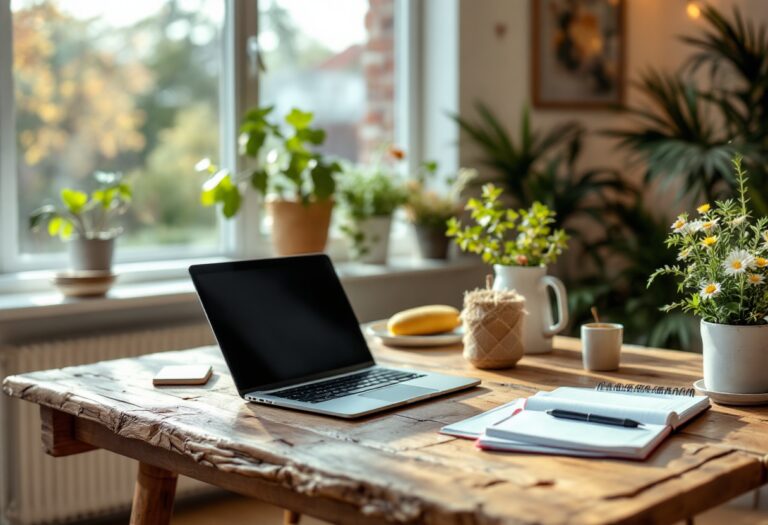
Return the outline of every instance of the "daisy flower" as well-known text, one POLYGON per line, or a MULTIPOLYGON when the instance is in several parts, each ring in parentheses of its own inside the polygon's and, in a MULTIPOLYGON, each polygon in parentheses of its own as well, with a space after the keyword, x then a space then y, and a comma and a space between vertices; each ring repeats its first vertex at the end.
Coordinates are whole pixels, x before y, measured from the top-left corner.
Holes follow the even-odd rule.
POLYGON ((731 225, 736 226, 737 226, 743 223, 747 218, 744 214, 740 216, 735 218, 731 221, 731 225))
POLYGON ((764 268, 768 266, 768 259, 767 259, 763 257, 755 257, 754 262, 754 267, 759 268, 764 268))
POLYGON ((711 282, 704 285, 701 289, 699 293, 702 298, 708 299, 720 293, 721 287, 719 283, 715 282, 711 282))
POLYGON ((743 273, 754 264, 754 257, 744 250, 733 250, 726 259, 723 264, 726 275, 735 275, 743 273))
POLYGON ((677 219, 670 227, 675 233, 682 233, 685 231, 687 223, 686 219, 682 216, 679 216, 677 219))
POLYGON ((686 231, 692 233, 702 231, 704 222, 700 220, 696 220, 689 222, 685 227, 686 231))
POLYGON ((706 231, 709 231, 713 229, 717 226, 719 219, 715 218, 713 218, 713 219, 705 221, 700 221, 700 228, 706 231))
POLYGON ((701 241, 701 244, 706 248, 708 248, 712 246, 716 243, 718 237, 714 236, 708 236, 701 241))
POLYGON ((696 208, 698 209, 697 210, 700 214, 704 214, 708 212, 711 208, 710 204, 706 203, 705 203, 696 208))
POLYGON ((751 273, 747 275, 747 282, 751 285, 760 285, 764 283, 765 279, 764 275, 751 273))
POLYGON ((766 249, 768 249, 768 230, 765 230, 762 235, 764 240, 763 247, 766 249))
POLYGON ((678 260, 683 260, 689 257, 692 250, 692 247, 687 247, 680 251, 677 257, 678 260))

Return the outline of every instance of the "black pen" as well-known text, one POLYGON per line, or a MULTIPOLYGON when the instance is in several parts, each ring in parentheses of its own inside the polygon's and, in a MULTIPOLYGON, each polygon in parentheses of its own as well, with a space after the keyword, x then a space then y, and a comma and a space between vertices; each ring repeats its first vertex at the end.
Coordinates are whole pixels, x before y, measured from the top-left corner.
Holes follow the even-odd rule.
POLYGON ((587 422, 601 424, 633 428, 637 428, 643 424, 639 422, 631 419, 616 418, 587 413, 556 409, 552 410, 547 410, 546 413, 556 418, 567 419, 587 422))

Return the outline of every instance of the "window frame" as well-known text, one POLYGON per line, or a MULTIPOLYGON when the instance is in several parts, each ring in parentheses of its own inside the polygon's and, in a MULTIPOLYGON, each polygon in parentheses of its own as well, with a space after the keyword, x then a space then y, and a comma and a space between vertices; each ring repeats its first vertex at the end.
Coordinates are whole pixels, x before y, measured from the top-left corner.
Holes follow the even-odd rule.
MULTIPOLYGON (((50 270, 63 267, 66 263, 66 251, 48 255, 19 254, 20 219, 18 215, 15 110, 15 99, 13 87, 13 45, 11 0, 0 0, 0 240, 0 276, 37 270, 50 270)), ((254 65, 251 42, 258 37, 258 0, 223 0, 225 7, 222 46, 222 71, 220 83, 219 109, 221 114, 220 164, 239 171, 247 167, 246 160, 237 155, 237 132, 239 119, 245 110, 259 104, 259 70, 254 65)), ((394 0, 395 16, 395 141, 408 152, 407 173, 412 173, 423 158, 421 146, 426 133, 424 126, 425 117, 419 109, 425 83, 419 64, 425 63, 423 39, 424 17, 430 15, 421 3, 410 0, 394 0)), ((185 249, 183 245, 150 247, 118 251, 116 264, 121 267, 141 267, 152 280, 151 263, 156 262, 165 269, 177 259, 182 273, 190 259, 226 257, 241 258, 265 257, 271 254, 270 238, 261 232, 260 226, 263 216, 262 199, 254 192, 248 191, 240 213, 233 220, 223 220, 217 212, 220 236, 217 249, 185 249)), ((337 259, 345 259, 345 241, 331 238, 327 252, 337 259)), ((410 243, 394 243, 394 246, 408 246, 410 243)))

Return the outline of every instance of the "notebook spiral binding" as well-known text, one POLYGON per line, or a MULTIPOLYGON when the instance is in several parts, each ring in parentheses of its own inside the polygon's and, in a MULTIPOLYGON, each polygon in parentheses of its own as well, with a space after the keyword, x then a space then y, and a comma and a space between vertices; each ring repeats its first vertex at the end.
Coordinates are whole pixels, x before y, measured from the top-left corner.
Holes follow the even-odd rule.
POLYGON ((601 382, 596 386, 596 390, 601 391, 623 392, 627 393, 644 394, 659 394, 666 395, 687 396, 691 397, 695 396, 695 391, 693 388, 675 387, 670 387, 646 385, 623 384, 619 383, 601 382))

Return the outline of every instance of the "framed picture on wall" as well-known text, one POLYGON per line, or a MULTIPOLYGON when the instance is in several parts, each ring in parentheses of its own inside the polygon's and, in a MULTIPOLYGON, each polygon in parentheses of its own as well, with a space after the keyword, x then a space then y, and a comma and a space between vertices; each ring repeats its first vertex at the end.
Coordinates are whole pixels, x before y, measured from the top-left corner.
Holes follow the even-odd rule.
POLYGON ((625 47, 624 0, 531 0, 532 22, 532 97, 534 106, 541 108, 611 108, 623 102, 625 75, 625 47))

